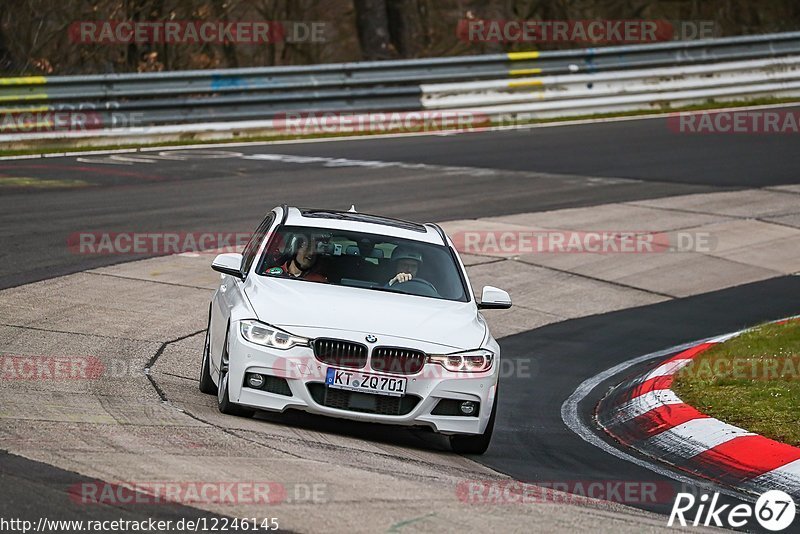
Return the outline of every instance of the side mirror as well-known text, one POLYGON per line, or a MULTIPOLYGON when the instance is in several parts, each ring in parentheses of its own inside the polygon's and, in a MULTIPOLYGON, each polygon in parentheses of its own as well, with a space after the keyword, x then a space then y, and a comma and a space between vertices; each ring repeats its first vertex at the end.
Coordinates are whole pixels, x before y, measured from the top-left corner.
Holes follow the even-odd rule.
POLYGON ((212 263, 212 269, 221 273, 239 278, 240 279, 244 279, 244 275, 241 271, 242 260, 243 258, 242 254, 236 253, 225 253, 217 256, 212 263))
POLYGON ((478 309, 507 309, 512 306, 511 297, 507 292, 498 288, 490 286, 484 286, 482 292, 481 301, 478 305, 478 309))

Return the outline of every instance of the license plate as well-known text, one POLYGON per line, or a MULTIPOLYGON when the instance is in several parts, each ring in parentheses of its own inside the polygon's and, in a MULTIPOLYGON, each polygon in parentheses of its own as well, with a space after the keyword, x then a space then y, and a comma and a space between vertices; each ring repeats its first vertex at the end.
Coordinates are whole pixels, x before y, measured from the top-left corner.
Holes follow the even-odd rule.
POLYGON ((368 374, 355 371, 344 370, 332 368, 328 368, 326 378, 326 385, 332 388, 383 395, 394 396, 402 396, 406 393, 407 378, 368 374))

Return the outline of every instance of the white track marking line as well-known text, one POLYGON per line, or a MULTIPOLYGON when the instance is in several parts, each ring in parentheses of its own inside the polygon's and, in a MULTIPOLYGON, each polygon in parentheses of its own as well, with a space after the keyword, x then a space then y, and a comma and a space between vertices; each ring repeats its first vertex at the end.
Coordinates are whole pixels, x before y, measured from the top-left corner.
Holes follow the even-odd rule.
POLYGON ((89 158, 79 157, 75 160, 81 163, 98 164, 121 165, 132 165, 135 163, 128 161, 124 161, 112 160, 111 157, 103 159, 95 158, 89 158))
POLYGON ((265 154, 255 154, 243 156, 239 159, 247 160, 268 161, 291 164, 316 164, 334 168, 343 167, 357 167, 379 169, 392 168, 435 172, 449 174, 465 174, 477 177, 484 177, 493 176, 503 171, 487 168, 434 165, 419 163, 408 163, 396 161, 368 160, 314 156, 302 156, 282 154, 267 153, 265 154))
POLYGON ((138 152, 137 148, 127 148, 123 149, 112 149, 102 150, 104 149, 79 151, 60 153, 50 153, 34 155, 34 157, 52 158, 57 157, 84 156, 99 155, 121 154, 128 153, 134 153, 138 152))
MULTIPOLYGON (((22 155, 8 156, 0 157, 0 160, 20 160, 35 159, 39 159, 44 156, 41 154, 33 154, 29 155, 22 155)), ((59 157, 63 156, 62 154, 58 154, 59 157)))
POLYGON ((138 163, 154 163, 158 160, 148 158, 144 156, 135 155, 133 156, 112 155, 108 158, 115 161, 123 162, 138 163))

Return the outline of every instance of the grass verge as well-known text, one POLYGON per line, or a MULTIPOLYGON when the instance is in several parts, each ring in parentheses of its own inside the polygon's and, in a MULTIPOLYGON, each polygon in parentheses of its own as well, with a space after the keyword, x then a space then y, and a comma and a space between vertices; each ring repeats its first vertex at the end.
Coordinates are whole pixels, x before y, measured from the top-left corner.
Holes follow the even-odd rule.
POLYGON ((672 388, 682 400, 710 416, 764 436, 795 446, 800 446, 800 319, 783 324, 766 324, 711 348, 694 359, 693 363, 677 372, 672 388))

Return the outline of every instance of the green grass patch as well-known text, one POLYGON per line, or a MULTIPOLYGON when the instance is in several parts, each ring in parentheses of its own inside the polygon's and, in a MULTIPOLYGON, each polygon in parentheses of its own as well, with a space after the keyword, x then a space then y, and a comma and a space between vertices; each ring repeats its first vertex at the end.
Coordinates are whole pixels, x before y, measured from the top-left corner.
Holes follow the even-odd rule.
POLYGON ((693 363, 677 372, 672 388, 682 400, 710 416, 745 429, 791 445, 800 446, 800 321, 795 320, 785 324, 767 324, 711 348, 694 359, 693 363))

